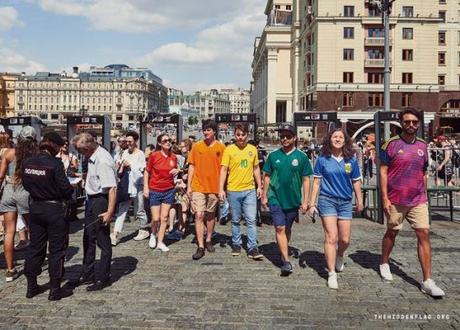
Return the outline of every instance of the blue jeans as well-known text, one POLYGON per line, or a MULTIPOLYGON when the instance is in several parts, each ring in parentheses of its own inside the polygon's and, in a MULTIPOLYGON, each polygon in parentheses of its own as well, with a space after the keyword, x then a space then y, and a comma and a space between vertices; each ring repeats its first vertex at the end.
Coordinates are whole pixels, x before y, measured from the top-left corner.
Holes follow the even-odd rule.
POLYGON ((251 190, 232 192, 229 191, 227 195, 231 213, 232 215, 232 244, 236 246, 242 246, 240 220, 242 213, 246 221, 248 233, 248 251, 249 251, 257 247, 257 237, 256 224, 257 202, 256 189, 251 189, 251 190))

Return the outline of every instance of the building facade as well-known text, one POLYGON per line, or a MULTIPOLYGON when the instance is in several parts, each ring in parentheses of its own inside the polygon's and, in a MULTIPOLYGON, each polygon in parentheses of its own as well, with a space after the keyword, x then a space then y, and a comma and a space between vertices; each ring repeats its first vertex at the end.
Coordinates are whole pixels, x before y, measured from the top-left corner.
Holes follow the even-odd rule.
MULTIPOLYGON (((147 80, 144 76, 126 77, 121 74, 122 70, 117 70, 112 67, 108 66, 103 74, 100 70, 79 73, 75 66, 73 74, 64 73, 59 74, 47 72, 39 72, 32 76, 23 75, 18 78, 15 89, 16 103, 15 107, 17 115, 37 115, 46 123, 61 124, 65 123, 66 117, 74 115, 109 115, 114 128, 124 129, 136 127, 139 117, 149 112, 168 112, 167 89, 159 81, 147 80)), ((126 74, 128 67, 123 66, 126 74)))
MULTIPOLYGON (((294 0, 292 4, 293 14, 292 25, 299 24, 298 39, 295 28, 291 27, 291 56, 288 63, 284 63, 285 71, 288 66, 297 70, 297 75, 291 73, 292 78, 298 77, 292 88, 292 103, 288 108, 288 112, 315 110, 320 111, 374 111, 383 107, 384 59, 384 36, 381 13, 367 0, 333 0, 329 1, 309 0, 294 0)), ((414 107, 420 110, 438 113, 436 121, 444 117, 455 118, 460 109, 460 2, 453 0, 397 0, 393 2, 390 22, 391 109, 414 107)), ((263 62, 276 67, 281 65, 279 49, 272 47, 279 58, 271 62, 268 58, 271 49, 265 45, 271 27, 268 23, 260 38, 256 38, 253 66, 253 79, 251 94, 251 106, 259 113, 259 100, 277 98, 282 89, 273 86, 268 76, 257 64, 261 53, 266 47, 268 57, 263 62)), ((268 108, 261 111, 269 114, 264 119, 265 123, 277 122, 278 107, 272 102, 268 108)), ((272 79, 278 82, 285 76, 272 73, 272 79)), ((268 0, 267 7, 272 6, 276 0, 268 0)), ((270 13, 266 10, 268 18, 270 13)))
POLYGON ((0 73, 0 117, 9 117, 14 116, 15 112, 15 87, 17 79, 21 75, 13 73, 0 73))
POLYGON ((237 89, 221 89, 220 92, 222 94, 227 95, 230 102, 230 113, 250 113, 250 95, 249 91, 239 88, 237 89))
POLYGON ((176 90, 170 90, 169 101, 169 107, 183 107, 185 104, 187 108, 195 110, 199 114, 199 118, 204 119, 213 117, 217 113, 221 113, 230 112, 230 102, 227 96, 219 93, 216 89, 199 91, 198 91, 193 94, 187 95, 180 91, 176 90))

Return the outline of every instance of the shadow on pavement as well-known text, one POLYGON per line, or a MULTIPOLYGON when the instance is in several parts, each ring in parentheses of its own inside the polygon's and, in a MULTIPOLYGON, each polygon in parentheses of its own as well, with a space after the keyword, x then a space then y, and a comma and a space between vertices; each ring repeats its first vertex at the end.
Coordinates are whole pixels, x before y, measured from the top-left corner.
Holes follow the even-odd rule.
POLYGON ((279 250, 277 244, 274 242, 270 242, 272 243, 261 245, 259 247, 259 252, 263 254, 265 258, 271 262, 274 266, 281 267, 281 258, 279 250))
MULTIPOLYGON (((380 276, 379 266, 380 264, 380 254, 371 253, 370 251, 359 250, 354 253, 348 255, 348 257, 358 264, 364 268, 373 270, 380 276)), ((420 287, 419 282, 410 276, 399 267, 402 265, 393 259, 390 259, 390 269, 393 275, 398 276, 404 280, 408 283, 418 288, 420 287)))
POLYGON ((299 266, 303 268, 309 267, 316 271, 319 276, 325 279, 329 278, 328 277, 326 269, 325 258, 324 254, 320 252, 316 251, 305 251, 300 255, 299 260, 299 266))

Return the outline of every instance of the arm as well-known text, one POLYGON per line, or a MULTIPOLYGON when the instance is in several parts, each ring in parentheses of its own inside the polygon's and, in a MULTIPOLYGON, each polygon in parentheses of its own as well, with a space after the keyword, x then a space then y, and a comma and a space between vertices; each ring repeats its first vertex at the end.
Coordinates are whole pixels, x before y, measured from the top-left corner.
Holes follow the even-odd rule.
POLYGON ((270 176, 266 173, 265 172, 264 176, 263 193, 262 194, 261 203, 264 208, 267 208, 268 206, 268 196, 267 198, 270 182, 270 176))
POLYGON ((260 168, 258 164, 257 163, 254 167, 253 172, 254 176, 257 186, 257 198, 261 198, 261 197, 263 193, 262 188, 261 173, 260 168))
POLYGON ((380 167, 380 186, 382 197, 384 210, 388 215, 389 213, 392 205, 388 197, 388 166, 382 164, 380 167))
POLYGON ((144 177, 143 194, 144 198, 148 198, 149 196, 149 173, 147 169, 145 169, 144 172, 144 177))
POLYGON ((7 155, 9 154, 9 149, 7 149, 4 153, 1 161, 0 168, 0 186, 2 185, 6 176, 8 165, 7 155))
POLYGON ((317 213, 316 204, 317 196, 320 188, 321 178, 319 177, 314 177, 312 190, 310 196, 309 209, 309 213, 312 217, 316 211, 317 213))
POLYGON ((191 186, 194 174, 194 166, 193 164, 189 164, 188 176, 187 181, 187 193, 190 198, 192 194, 192 190, 191 186))
POLYGON ((102 217, 102 221, 104 225, 109 225, 112 219, 115 210, 116 202, 117 187, 116 186, 110 188, 108 194, 108 206, 107 211, 99 215, 99 217, 102 217))
POLYGON ((221 168, 219 180, 219 198, 222 202, 223 201, 226 199, 226 194, 224 188, 225 183, 227 176, 228 171, 228 167, 223 165, 222 164, 221 168))
POLYGON ((444 159, 439 165, 437 169, 439 171, 441 171, 444 166, 450 161, 451 155, 451 151, 445 148, 444 159))
POLYGON ((308 202, 310 190, 310 177, 308 176, 304 176, 303 179, 303 199, 302 203, 301 208, 302 213, 306 213, 309 207, 308 205, 309 203, 308 202))
POLYGON ((72 195, 74 190, 66 176, 63 165, 61 161, 59 161, 54 172, 56 184, 62 196, 65 200, 68 200, 72 198, 72 195))
POLYGON ((363 210, 363 201, 361 189, 361 180, 356 180, 354 181, 353 182, 353 188, 356 196, 357 204, 357 211, 360 212, 363 210))

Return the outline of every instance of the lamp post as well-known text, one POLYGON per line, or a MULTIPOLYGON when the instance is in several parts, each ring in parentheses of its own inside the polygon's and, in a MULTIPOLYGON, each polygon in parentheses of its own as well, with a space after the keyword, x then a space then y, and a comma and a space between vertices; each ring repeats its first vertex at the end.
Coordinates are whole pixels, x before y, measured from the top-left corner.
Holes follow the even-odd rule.
MULTIPOLYGON (((390 111, 390 89, 391 77, 389 52, 390 48, 390 40, 389 36, 390 32, 389 18, 392 9, 392 5, 395 0, 370 0, 370 6, 378 9, 382 14, 382 19, 384 27, 384 111, 390 111)), ((384 124, 384 139, 387 140, 390 138, 390 124, 386 121, 384 124)))

